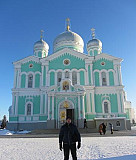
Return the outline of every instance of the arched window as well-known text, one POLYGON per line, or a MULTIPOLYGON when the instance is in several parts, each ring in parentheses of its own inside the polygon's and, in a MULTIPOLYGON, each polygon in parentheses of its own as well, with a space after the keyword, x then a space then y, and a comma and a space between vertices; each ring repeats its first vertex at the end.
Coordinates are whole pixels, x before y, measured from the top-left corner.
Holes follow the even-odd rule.
POLYGON ((65 78, 69 78, 69 72, 67 70, 65 73, 65 78))
POLYGON ((68 81, 64 81, 63 84, 63 90, 69 90, 69 82, 68 81))
POLYGON ((108 102, 104 102, 104 113, 109 113, 109 109, 108 102))
POLYGON ((60 85, 60 83, 62 79, 62 72, 58 72, 57 75, 57 85, 60 85))
POLYGON ((31 104, 29 103, 28 102, 27 107, 26 114, 29 115, 31 115, 31 104))
POLYGON ((29 74, 28 79, 28 88, 32 88, 33 84, 33 75, 31 74, 29 74))
POLYGON ((102 86, 107 86, 106 75, 106 73, 104 72, 101 73, 102 77, 102 86))
POLYGON ((78 72, 74 71, 72 73, 72 83, 73 85, 77 84, 77 73, 78 72))

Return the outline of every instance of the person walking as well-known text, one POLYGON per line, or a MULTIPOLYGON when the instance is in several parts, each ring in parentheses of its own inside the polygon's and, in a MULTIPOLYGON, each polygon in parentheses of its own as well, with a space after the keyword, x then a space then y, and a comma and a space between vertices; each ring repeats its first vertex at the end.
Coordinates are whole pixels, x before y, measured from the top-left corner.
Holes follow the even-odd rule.
POLYGON ((76 142, 78 142, 77 148, 78 150, 81 146, 81 137, 79 132, 76 126, 75 125, 71 123, 71 119, 69 116, 66 120, 66 123, 61 127, 59 135, 59 148, 62 152, 62 148, 64 151, 64 160, 69 160, 69 152, 71 151, 72 156, 73 160, 77 160, 76 146, 76 142), (62 144, 63 142, 63 146, 62 144))
POLYGON ((86 119, 84 119, 84 128, 88 128, 86 119))
POLYGON ((102 129, 104 136, 106 132, 106 126, 103 122, 102 124, 103 128, 102 129))
POLYGON ((110 131, 111 129, 111 134, 113 134, 113 124, 111 123, 109 123, 110 131))
POLYGON ((100 135, 102 135, 103 129, 103 125, 101 123, 99 126, 99 131, 100 135))

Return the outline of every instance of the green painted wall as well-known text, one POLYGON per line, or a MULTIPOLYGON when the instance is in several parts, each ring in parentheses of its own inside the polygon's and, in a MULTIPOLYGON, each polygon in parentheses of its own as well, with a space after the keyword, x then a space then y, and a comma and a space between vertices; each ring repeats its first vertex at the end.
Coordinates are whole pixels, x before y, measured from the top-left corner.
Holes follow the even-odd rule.
POLYGON ((100 86, 99 79, 99 73, 97 72, 94 73, 95 79, 95 86, 100 86))
POLYGON ((40 114, 40 96, 34 96, 33 99, 33 114, 40 114))
POLYGON ((95 109, 96 113, 102 113, 102 107, 101 96, 103 96, 98 94, 97 96, 95 93, 95 109))
POLYGON ((50 74, 50 86, 54 85, 55 83, 55 74, 56 73, 52 72, 50 74))
POLYGON ((94 114, 88 114, 90 115, 86 115, 86 119, 88 120, 93 119, 96 117, 94 114))
POLYGON ((90 56, 93 56, 92 50, 89 52, 90 56))
POLYGON ((42 57, 42 52, 40 50, 38 53, 38 57, 42 58, 40 57, 42 57))
POLYGON ((85 85, 85 82, 84 71, 80 71, 80 85, 85 85))
POLYGON ((93 70, 98 69, 99 70, 106 69, 106 70, 110 69, 114 69, 113 65, 113 61, 111 61, 103 58, 101 59, 100 59, 94 62, 93 65, 93 70), (105 66, 104 64, 102 67, 101 62, 105 62, 105 66))
POLYGON ((104 100, 106 100, 110 101, 111 109, 111 113, 117 113, 118 111, 118 105, 117 98, 117 94, 105 94, 107 95, 103 94, 104 95, 100 94, 96 94, 98 95, 95 94, 95 106, 96 113, 102 113, 102 104, 104 100))
POLYGON ((94 56, 98 55, 98 50, 94 50, 94 56))
POLYGON ((25 88, 26 75, 24 74, 22 75, 21 76, 21 88, 25 88))
POLYGON ((47 85, 46 84, 46 76, 45 78, 46 74, 46 67, 44 65, 43 76, 43 86, 47 85))
POLYGON ((47 116, 39 116, 39 120, 42 121, 46 121, 47 120, 47 116))
POLYGON ((21 72, 30 72, 30 71, 34 72, 38 71, 41 72, 41 64, 37 63, 33 61, 32 61, 25 63, 21 65, 21 72), (31 64, 33 64, 33 67, 31 68, 29 68, 30 63, 31 64))
POLYGON ((19 96, 18 101, 18 114, 24 115, 25 113, 25 102, 26 96, 19 96))
POLYGON ((114 86, 114 76, 112 71, 110 71, 109 74, 109 82, 110 86, 114 86))
POLYGON ((62 70, 67 69, 72 69, 74 68, 79 69, 84 68, 85 70, 85 61, 81 59, 78 58, 78 57, 71 55, 67 53, 64 54, 53 60, 49 62, 49 70, 53 69, 55 70, 60 69, 64 69, 62 70), (70 60, 70 64, 68 65, 64 65, 63 63, 64 59, 68 59, 70 60))
POLYGON ((88 67, 88 73, 89 81, 89 85, 91 85, 91 76, 90 65, 88 67))
POLYGON ((40 76, 41 75, 37 74, 35 76, 35 88, 39 88, 40 86, 40 76))
POLYGON ((18 121, 18 117, 9 117, 9 121, 18 121))
POLYGON ((112 94, 108 95, 110 96, 111 107, 111 111, 112 113, 117 112, 118 112, 118 105, 117 98, 117 94, 112 94))

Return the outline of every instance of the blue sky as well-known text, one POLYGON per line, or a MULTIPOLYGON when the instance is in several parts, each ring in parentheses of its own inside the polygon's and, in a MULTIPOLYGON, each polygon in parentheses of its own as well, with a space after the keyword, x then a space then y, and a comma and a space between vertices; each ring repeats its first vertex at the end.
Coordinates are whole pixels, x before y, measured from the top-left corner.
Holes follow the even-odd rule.
POLYGON ((125 85, 125 90, 127 93, 128 100, 132 101, 132 106, 136 107, 136 65, 136 0, 57 0, 12 0, 13 1, 7 0, 4 1, 0 0, 0 54, 1 58, 0 69, 0 120, 4 114, 8 115, 8 108, 12 103, 12 94, 11 90, 13 86, 14 71, 12 62, 13 62, 28 56, 33 55, 33 44, 40 39, 40 30, 43 29, 44 31, 44 37, 45 41, 50 45, 49 54, 52 54, 53 46, 53 41, 55 37, 65 30, 65 20, 68 16, 71 21, 71 30, 79 34, 83 38, 85 45, 84 52, 87 53, 86 48, 87 41, 91 39, 91 32, 90 30, 93 26, 96 30, 96 37, 102 41, 103 45, 103 52, 123 59, 122 66, 122 71, 123 85, 125 85))

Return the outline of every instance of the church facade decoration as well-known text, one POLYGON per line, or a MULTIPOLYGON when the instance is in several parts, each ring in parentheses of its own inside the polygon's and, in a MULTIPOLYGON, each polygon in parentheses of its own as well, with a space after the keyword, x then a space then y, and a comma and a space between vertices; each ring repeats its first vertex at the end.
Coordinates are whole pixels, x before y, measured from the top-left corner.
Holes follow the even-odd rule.
POLYGON ((60 128, 61 125, 65 123, 66 117, 70 116, 73 122, 80 127, 82 126, 84 117, 88 121, 92 121, 96 118, 126 117, 124 106, 124 93, 121 74, 121 65, 122 59, 107 54, 102 52, 102 42, 95 38, 95 33, 93 28, 92 31, 92 39, 87 44, 87 54, 83 53, 84 43, 82 39, 78 34, 71 31, 68 22, 66 31, 57 36, 53 44, 54 50, 52 54, 48 55, 49 46, 43 39, 42 33, 41 35, 41 39, 34 44, 34 55, 30 56, 18 61, 14 62, 14 86, 12 90, 12 105, 9 116, 9 123, 15 127, 17 123, 21 128, 26 129, 24 128, 36 129, 36 127, 43 128, 60 128))

